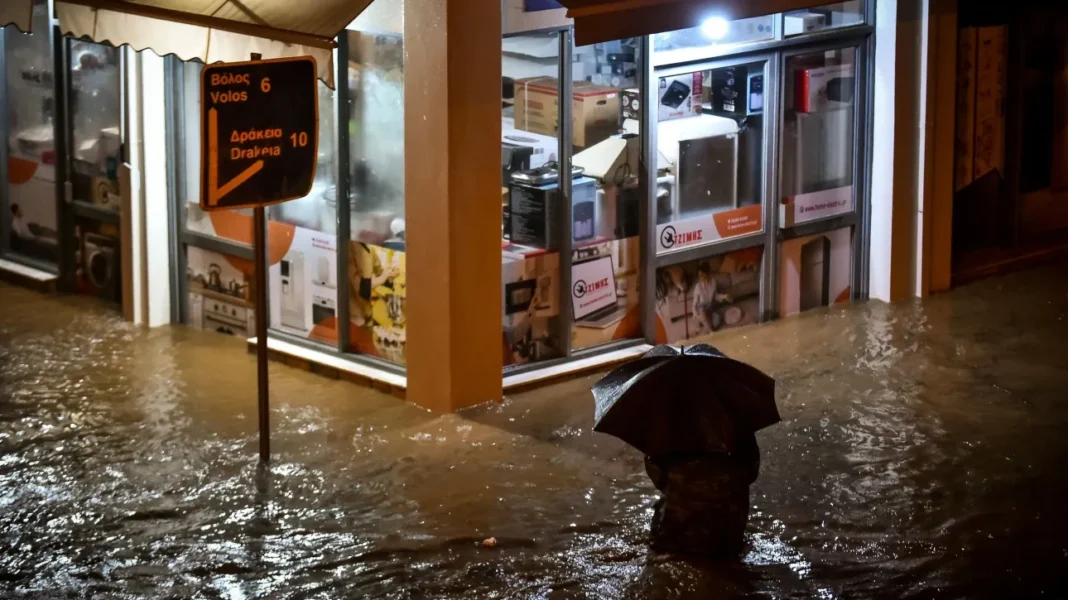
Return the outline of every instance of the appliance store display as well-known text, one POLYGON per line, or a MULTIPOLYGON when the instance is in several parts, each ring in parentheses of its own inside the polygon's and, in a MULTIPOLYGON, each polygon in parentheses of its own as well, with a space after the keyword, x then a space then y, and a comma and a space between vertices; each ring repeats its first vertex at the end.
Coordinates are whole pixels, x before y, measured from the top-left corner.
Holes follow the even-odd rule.
MULTIPOLYGON (((587 81, 574 81, 572 87, 573 145, 580 148, 589 147, 616 133, 619 127, 620 101, 619 89, 613 87, 593 84, 587 81)), ((514 115, 515 129, 554 137, 558 137, 559 82, 556 78, 546 77, 515 80, 515 96, 514 115)))
POLYGON ((81 235, 81 245, 78 280, 83 292, 115 302, 121 302, 122 294, 121 259, 118 232, 113 227, 101 225, 99 233, 87 231, 81 235), (111 234, 103 233, 107 229, 111 229, 111 234))
POLYGON ((255 333, 255 311, 251 298, 250 282, 252 275, 249 271, 252 267, 250 263, 198 248, 189 245, 187 255, 188 313, 186 317, 188 323, 196 328, 247 339, 255 333))
POLYGON ((853 102, 856 86, 854 65, 850 63, 831 65, 806 67, 798 65, 796 72, 794 107, 798 112, 818 112, 849 107, 853 102))
MULTIPOLYGON (((515 174, 512 178, 509 213, 511 241, 517 244, 548 250, 558 248, 560 241, 557 213, 559 209, 558 174, 554 165, 548 165, 542 168, 515 174)), ((579 242, 593 238, 596 230, 594 221, 597 192, 595 180, 581 176, 582 170, 576 168, 573 173, 571 214, 573 241, 579 242)))
POLYGON ((823 234, 787 240, 782 245, 781 285, 780 312, 783 317, 812 309, 849 301, 851 292, 852 242, 852 232, 850 228, 843 228, 823 234))
POLYGON ((503 325, 504 365, 522 364, 560 357, 562 345, 556 335, 555 319, 559 316, 559 253, 511 244, 502 248, 502 300, 504 311, 503 325))
POLYGON ((288 249, 277 263, 269 267, 271 325, 281 331, 327 343, 336 343, 337 337, 336 305, 337 301, 336 270, 336 240, 333 236, 294 226, 288 249))
POLYGON ((572 329, 572 347, 577 349, 591 347, 619 340, 640 337, 640 305, 639 282, 640 245, 638 236, 608 241, 600 241, 574 248, 572 260, 572 295, 574 322, 572 329))
POLYGON ((656 314, 665 339, 658 339, 656 343, 677 343, 699 336, 758 322, 762 257, 763 249, 758 247, 657 269, 656 280, 656 314))
POLYGON ((703 73, 699 71, 682 75, 659 78, 658 111, 658 121, 690 117, 700 114, 703 94, 703 73))

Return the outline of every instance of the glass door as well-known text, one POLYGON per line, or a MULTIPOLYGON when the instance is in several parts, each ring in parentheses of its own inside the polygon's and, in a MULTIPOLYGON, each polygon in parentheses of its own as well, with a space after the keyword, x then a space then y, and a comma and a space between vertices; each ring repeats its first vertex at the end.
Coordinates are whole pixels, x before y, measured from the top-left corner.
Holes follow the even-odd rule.
POLYGON ((47 0, 38 0, 34 5, 33 34, 25 34, 10 26, 3 30, 2 46, 4 67, 3 94, 5 109, 4 144, 7 177, 1 188, 2 210, 0 217, 0 252, 17 260, 54 271, 59 257, 59 233, 56 194, 56 108, 49 8, 47 0))
POLYGON ((122 118, 121 51, 113 47, 81 40, 66 39, 68 144, 67 179, 69 183, 71 216, 60 229, 70 253, 67 264, 71 265, 75 291, 121 302, 120 213, 122 204, 119 183, 119 168, 122 162, 122 118))

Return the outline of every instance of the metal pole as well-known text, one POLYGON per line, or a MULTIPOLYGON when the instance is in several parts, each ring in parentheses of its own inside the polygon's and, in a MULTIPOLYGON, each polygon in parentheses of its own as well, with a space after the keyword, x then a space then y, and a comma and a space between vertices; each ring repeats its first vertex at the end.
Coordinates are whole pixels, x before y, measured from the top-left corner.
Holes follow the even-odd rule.
POLYGON ((254 208, 255 291, 257 355, 258 406, 259 414, 259 451, 261 461, 266 462, 270 460, 270 451, 268 367, 267 328, 267 232, 265 208, 261 206, 254 208))
MULTIPOLYGON (((254 230, 255 288, 257 355, 257 373, 259 428, 259 451, 261 463, 269 462, 270 458, 269 390, 267 333, 268 291, 267 263, 268 257, 266 212, 264 206, 256 206, 254 210, 254 230)), ((261 54, 251 53, 251 60, 256 61, 261 60, 261 54)))

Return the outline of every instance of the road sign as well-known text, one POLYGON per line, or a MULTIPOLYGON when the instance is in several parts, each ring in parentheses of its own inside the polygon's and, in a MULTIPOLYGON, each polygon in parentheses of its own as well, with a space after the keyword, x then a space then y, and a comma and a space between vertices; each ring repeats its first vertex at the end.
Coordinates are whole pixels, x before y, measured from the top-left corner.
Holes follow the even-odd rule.
POLYGON ((247 207, 260 207, 306 196, 311 191, 318 159, 318 107, 317 66, 313 56, 208 65, 202 71, 201 102, 201 208, 206 211, 247 207))

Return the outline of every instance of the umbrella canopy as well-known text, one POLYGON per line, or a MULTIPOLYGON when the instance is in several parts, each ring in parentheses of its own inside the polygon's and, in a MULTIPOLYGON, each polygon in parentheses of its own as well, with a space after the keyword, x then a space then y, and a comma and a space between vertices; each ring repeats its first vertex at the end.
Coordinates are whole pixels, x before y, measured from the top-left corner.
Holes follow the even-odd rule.
POLYGON ((780 418, 774 399, 775 381, 752 366, 729 358, 711 346, 704 344, 681 349, 659 345, 639 359, 613 370, 594 385, 592 390, 595 400, 595 431, 616 436, 651 457, 678 454, 728 453, 733 451, 741 437, 779 422, 780 418))

